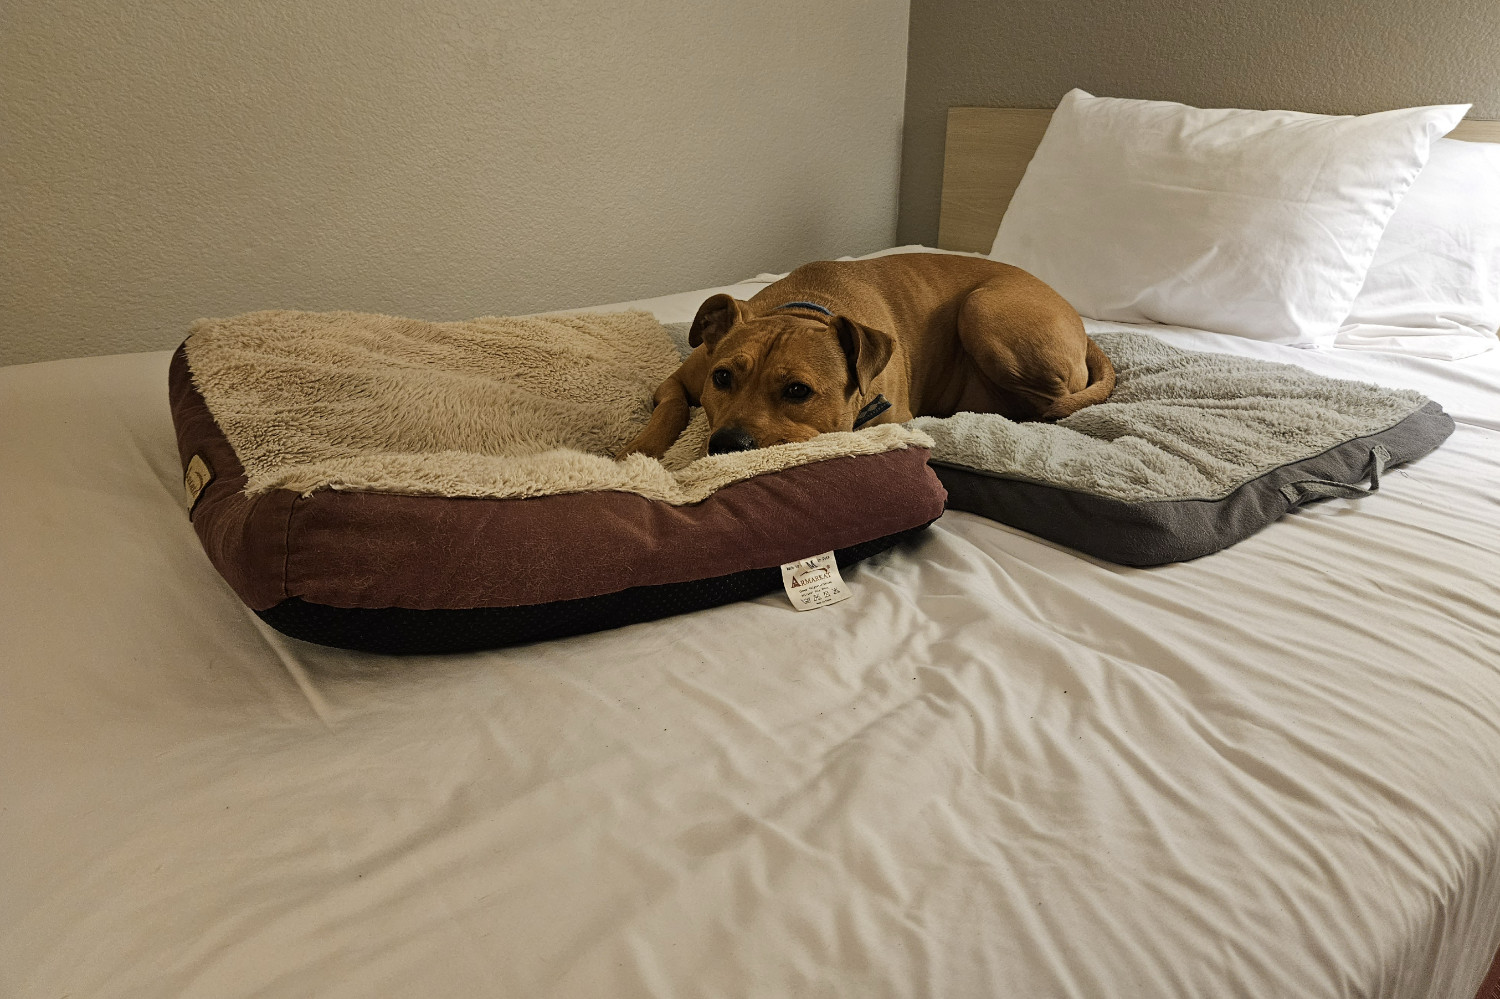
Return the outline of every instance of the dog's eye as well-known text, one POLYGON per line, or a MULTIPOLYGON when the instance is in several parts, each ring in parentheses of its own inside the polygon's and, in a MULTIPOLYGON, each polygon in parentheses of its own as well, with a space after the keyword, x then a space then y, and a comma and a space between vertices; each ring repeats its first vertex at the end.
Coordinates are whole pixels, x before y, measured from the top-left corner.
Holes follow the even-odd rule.
POLYGON ((784 398, 795 401, 804 400, 812 394, 812 389, 804 383, 794 382, 789 384, 784 388, 783 393, 784 398))
POLYGON ((714 386, 719 389, 728 389, 732 380, 731 372, 727 369, 720 368, 713 371, 712 376, 712 381, 714 386))

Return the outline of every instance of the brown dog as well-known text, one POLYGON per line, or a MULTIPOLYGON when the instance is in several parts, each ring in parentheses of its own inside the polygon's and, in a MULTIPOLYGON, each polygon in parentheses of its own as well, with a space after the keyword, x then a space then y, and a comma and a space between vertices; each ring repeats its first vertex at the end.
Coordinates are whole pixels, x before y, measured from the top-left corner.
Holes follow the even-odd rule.
POLYGON ((859 261, 822 261, 804 265, 744 302, 719 293, 702 304, 689 332, 692 355, 655 391, 653 413, 647 427, 619 453, 661 457, 687 426, 692 405, 703 405, 711 425, 710 454, 807 440, 821 433, 965 411, 997 413, 1016 420, 1061 418, 1110 396, 1116 376, 1110 361, 1085 332, 1080 316, 1050 287, 1023 270, 983 258, 940 254, 898 254, 859 261))

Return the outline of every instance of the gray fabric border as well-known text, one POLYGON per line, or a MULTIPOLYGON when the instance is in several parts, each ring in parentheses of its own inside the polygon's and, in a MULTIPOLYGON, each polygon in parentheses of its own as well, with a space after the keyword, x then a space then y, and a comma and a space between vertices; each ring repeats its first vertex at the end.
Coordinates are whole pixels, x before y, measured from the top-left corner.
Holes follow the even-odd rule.
POLYGON ((1129 502, 1018 479, 936 460, 930 462, 949 493, 948 508, 975 513, 1108 561, 1131 566, 1150 566, 1193 559, 1229 547, 1280 518, 1292 506, 1280 490, 1288 482, 1312 478, 1357 483, 1366 472, 1374 446, 1383 444, 1391 453, 1390 467, 1411 461, 1433 450, 1453 432, 1454 422, 1437 402, 1431 402, 1382 432, 1352 439, 1312 457, 1278 467, 1242 484, 1223 498, 1129 502))

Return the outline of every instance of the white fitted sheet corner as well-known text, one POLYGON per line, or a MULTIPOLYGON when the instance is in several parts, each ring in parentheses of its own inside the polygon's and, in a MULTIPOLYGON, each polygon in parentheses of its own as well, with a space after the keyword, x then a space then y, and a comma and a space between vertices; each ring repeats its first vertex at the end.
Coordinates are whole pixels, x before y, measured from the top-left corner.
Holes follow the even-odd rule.
MULTIPOLYGON (((920 543, 873 558, 848 575, 852 599, 802 615, 777 595, 616 631, 482 654, 397 660, 305 645, 266 629, 214 574, 187 522, 165 396, 165 353, 0 368, 0 995, 247 996, 1051 996, 1352 995, 1470 997, 1500 937, 1500 364, 1344 355, 1161 329, 1177 345, 1234 350, 1419 389, 1449 406, 1460 426, 1436 453, 1387 475, 1376 498, 1314 505, 1221 554, 1147 571, 1107 565, 967 514, 947 513, 920 543)), ((669 322, 689 318, 707 291, 641 303, 669 322)))

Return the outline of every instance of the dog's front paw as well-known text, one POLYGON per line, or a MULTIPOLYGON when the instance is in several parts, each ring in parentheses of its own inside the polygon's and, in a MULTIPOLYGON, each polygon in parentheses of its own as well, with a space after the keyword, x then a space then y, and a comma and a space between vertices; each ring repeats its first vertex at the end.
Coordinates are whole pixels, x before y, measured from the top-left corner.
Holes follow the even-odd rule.
POLYGON ((659 460, 664 456, 668 448, 658 446, 654 441, 650 440, 648 435, 642 434, 627 444, 616 453, 615 460, 623 460, 634 454, 642 454, 652 459, 659 460))

